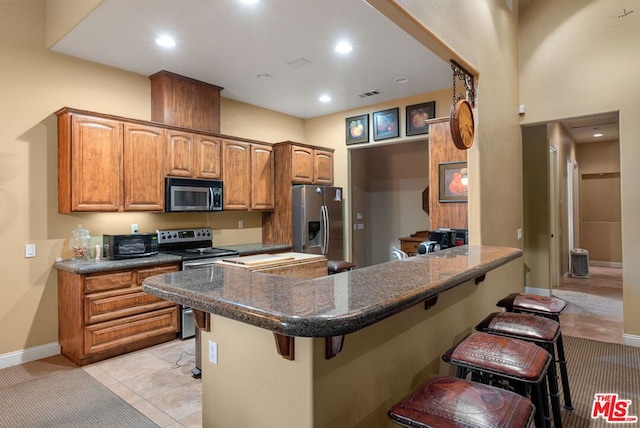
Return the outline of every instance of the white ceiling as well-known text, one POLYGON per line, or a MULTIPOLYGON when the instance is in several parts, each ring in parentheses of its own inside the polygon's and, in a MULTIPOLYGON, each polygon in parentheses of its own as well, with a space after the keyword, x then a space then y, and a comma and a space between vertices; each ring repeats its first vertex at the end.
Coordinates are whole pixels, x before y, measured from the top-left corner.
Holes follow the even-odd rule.
POLYGON ((437 57, 405 33, 363 0, 263 0, 251 6, 235 0, 105 0, 101 5, 53 47, 54 51, 149 76, 161 70, 165 70, 223 87, 222 96, 306 119, 340 111, 362 108, 369 105, 451 87, 451 70, 449 64, 437 57), (170 49, 158 47, 153 40, 162 35, 169 35, 176 39, 177 45, 170 49), (334 44, 347 39, 354 47, 349 56, 334 53, 334 44), (329 104, 321 104, 317 98, 326 93, 333 99, 329 104), (379 90, 379 95, 361 98, 360 94, 379 90), (263 72, 273 76, 267 80, 255 78, 263 72), (395 78, 408 77, 408 83, 396 83, 395 78))
MULTIPOLYGON (((223 87, 222 96, 306 119, 340 111, 364 108, 374 104, 451 87, 452 72, 449 65, 412 38, 363 0, 260 0, 257 4, 249 5, 236 0, 106 0, 53 47, 54 51, 148 76, 162 69, 223 87), (157 46, 154 39, 167 34, 176 39, 176 47, 168 49, 157 46), (334 50, 335 43, 345 40, 355 47, 349 55, 339 55, 334 50), (332 101, 326 104, 317 101, 322 94, 331 95, 332 101), (273 76, 267 80, 256 78, 263 72, 273 76), (363 98, 359 95, 373 91, 381 94, 363 98), (409 78, 408 83, 395 83, 400 76, 409 78)), ((618 140, 618 113, 611 113, 560 121, 577 143, 618 140), (605 135, 600 138, 593 137, 596 128, 605 135)))
POLYGON ((561 122, 576 143, 591 143, 595 142, 619 140, 619 121, 617 112, 614 112, 564 120, 561 122), (602 133, 602 137, 593 137, 597 133, 602 133))

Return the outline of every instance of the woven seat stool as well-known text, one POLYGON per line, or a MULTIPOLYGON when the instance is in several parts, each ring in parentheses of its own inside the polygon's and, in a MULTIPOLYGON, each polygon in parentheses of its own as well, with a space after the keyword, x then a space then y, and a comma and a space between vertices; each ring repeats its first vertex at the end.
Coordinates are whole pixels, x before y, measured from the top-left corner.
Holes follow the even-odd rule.
POLYGON ((532 342, 546 350, 552 356, 552 362, 549 367, 547 379, 553 417, 554 426, 558 428, 562 427, 559 395, 555 365, 555 344, 560 333, 560 326, 558 322, 547 318, 536 316, 531 314, 507 312, 497 312, 489 315, 474 328, 479 331, 487 333, 524 340, 528 342, 532 342))
POLYGON ((531 399, 537 410, 535 419, 536 427, 550 427, 550 421, 548 409, 547 381, 547 372, 552 360, 550 354, 542 348, 534 344, 522 340, 479 332, 475 332, 469 335, 445 353, 442 357, 444 361, 456 366, 457 370, 456 376, 463 379, 471 372, 471 379, 498 386, 513 388, 514 392, 526 397, 530 395, 531 399))
POLYGON ((530 427, 536 410, 529 399, 510 391, 462 379, 445 376, 435 376, 424 383, 414 392, 392 407, 388 414, 391 420, 400 426, 416 428, 437 427, 513 428, 530 427))
MULTIPOLYGON (((497 306, 504 308, 509 312, 527 313, 544 317, 560 323, 560 315, 565 309, 567 304, 564 300, 554 297, 543 296, 523 293, 513 293, 498 301, 497 306)), ((564 349, 562 337, 561 331, 556 342, 556 361, 559 365, 565 409, 569 410, 573 410, 567 368, 567 362, 564 349)))

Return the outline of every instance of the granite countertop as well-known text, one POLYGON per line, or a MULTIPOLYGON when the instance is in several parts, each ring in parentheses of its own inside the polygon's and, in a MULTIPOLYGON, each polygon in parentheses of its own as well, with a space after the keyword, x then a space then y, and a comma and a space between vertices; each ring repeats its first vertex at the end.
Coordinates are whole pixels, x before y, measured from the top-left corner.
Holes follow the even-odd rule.
POLYGON ((147 293, 203 311, 236 320, 288 336, 309 337, 326 337, 343 335, 356 331, 431 298, 446 290, 478 277, 523 255, 521 250, 515 248, 465 245, 441 251, 390 262, 311 280, 302 280, 221 266, 217 266, 159 275, 148 278, 143 282, 143 288, 147 293))
POLYGON ((78 274, 88 274, 127 269, 132 269, 144 267, 151 267, 165 264, 181 262, 181 257, 167 254, 158 254, 153 256, 137 258, 125 260, 110 260, 106 259, 97 261, 92 259, 85 261, 63 261, 54 263, 54 268, 61 270, 78 274))
MULTIPOLYGON (((151 267, 171 263, 180 263, 182 259, 178 256, 161 253, 153 256, 123 260, 111 260, 105 259, 97 261, 92 259, 85 261, 74 261, 68 260, 56 262, 54 268, 78 274, 88 274, 144 267, 151 267)), ((238 251, 240 256, 268 253, 282 252, 291 251, 291 245, 261 244, 263 243, 252 243, 248 244, 221 246, 215 246, 218 248, 229 249, 238 251)))

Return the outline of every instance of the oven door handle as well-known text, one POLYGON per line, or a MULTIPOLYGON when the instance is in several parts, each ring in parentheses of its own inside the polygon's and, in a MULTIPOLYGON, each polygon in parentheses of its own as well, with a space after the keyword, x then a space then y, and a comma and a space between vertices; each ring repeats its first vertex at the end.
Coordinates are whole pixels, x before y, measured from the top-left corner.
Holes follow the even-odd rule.
POLYGON ((199 262, 195 261, 183 262, 183 268, 185 269, 206 267, 208 266, 212 266, 216 263, 211 259, 207 259, 199 262))

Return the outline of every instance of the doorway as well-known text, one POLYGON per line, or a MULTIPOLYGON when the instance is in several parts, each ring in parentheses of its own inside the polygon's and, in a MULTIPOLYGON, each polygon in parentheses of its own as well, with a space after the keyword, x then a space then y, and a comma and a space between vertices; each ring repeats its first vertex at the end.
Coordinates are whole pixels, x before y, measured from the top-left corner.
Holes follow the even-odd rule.
POLYGON ((417 231, 428 230, 430 225, 430 218, 423 209, 423 190, 429 186, 429 149, 428 140, 424 139, 349 149, 351 199, 352 203, 351 212, 353 226, 352 235, 352 261, 359 267, 363 267, 391 261, 393 247, 400 247, 399 237, 411 235, 417 231))

